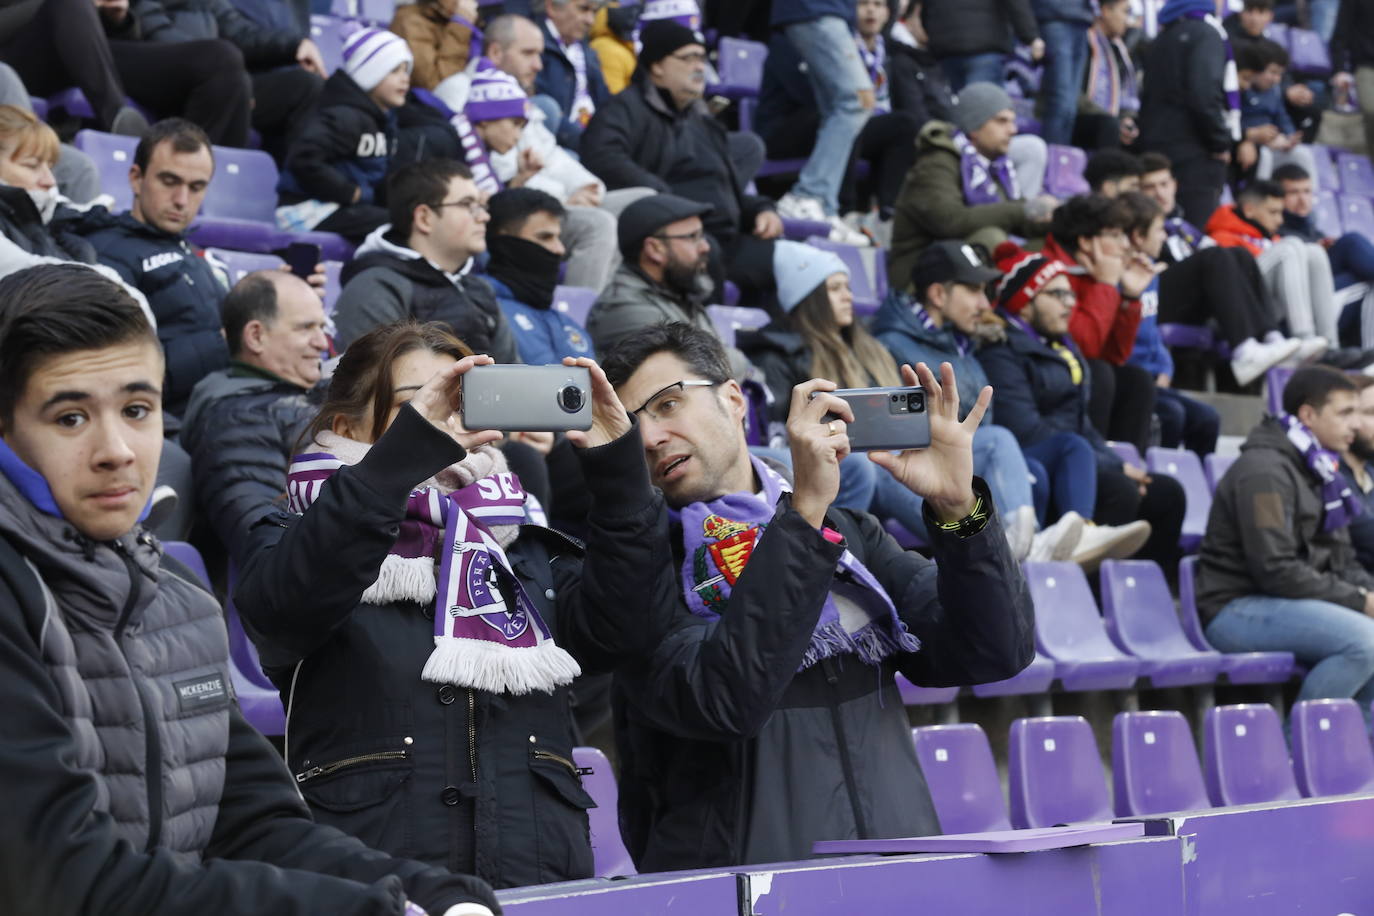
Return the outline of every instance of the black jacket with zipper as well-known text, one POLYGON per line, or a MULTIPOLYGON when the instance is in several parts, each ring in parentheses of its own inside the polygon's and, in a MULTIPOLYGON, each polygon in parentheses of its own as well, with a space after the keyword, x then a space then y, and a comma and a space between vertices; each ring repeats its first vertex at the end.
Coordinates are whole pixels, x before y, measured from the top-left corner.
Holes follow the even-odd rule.
MULTIPOLYGON (((806 522, 784 494, 716 621, 691 614, 679 592, 669 625, 651 652, 630 660, 617 671, 615 689, 621 823, 626 845, 641 872, 806 859, 816 840, 911 836, 939 833, 939 824, 911 742, 908 719, 892 677, 898 671, 922 686, 966 685, 1005 679, 1023 669, 1033 658, 1033 613, 1026 586, 995 514, 981 531, 967 538, 927 525, 936 563, 899 547, 871 514, 832 508, 825 523, 844 538, 835 544, 806 522), (906 625, 922 644, 920 651, 893 655, 878 669, 841 655, 799 671, 826 595, 846 578, 835 567, 846 547, 883 586, 906 625)), ((683 562, 682 534, 674 525, 675 569, 683 562)), ((990 504, 987 486, 975 477, 975 490, 990 504)))
MULTIPOLYGON (((434 603, 359 604, 398 533, 410 488, 461 457, 461 450, 407 405, 361 463, 338 470, 304 516, 274 516, 254 529, 255 542, 235 596, 240 614, 289 710, 287 760, 316 818, 394 854, 482 876, 497 886, 529 885, 588 877, 593 871, 586 810, 593 805, 571 763, 573 728, 567 689, 523 695, 493 694, 423 681, 419 676, 433 648, 434 603)), ((557 642, 577 659, 585 675, 610 670, 622 654, 641 654, 658 628, 651 611, 672 604, 675 585, 667 548, 667 515, 660 495, 650 487, 637 428, 613 443, 580 454, 592 502, 588 551, 548 529, 526 525, 506 553, 557 642)))
POLYGON ((1234 143, 1226 120, 1227 104, 1223 82, 1227 56, 1223 37, 1205 20, 1181 19, 1171 23, 1156 37, 1147 50, 1144 70, 1150 76, 1143 81, 1139 117, 1142 148, 1168 155, 1173 165, 1230 151, 1234 143))

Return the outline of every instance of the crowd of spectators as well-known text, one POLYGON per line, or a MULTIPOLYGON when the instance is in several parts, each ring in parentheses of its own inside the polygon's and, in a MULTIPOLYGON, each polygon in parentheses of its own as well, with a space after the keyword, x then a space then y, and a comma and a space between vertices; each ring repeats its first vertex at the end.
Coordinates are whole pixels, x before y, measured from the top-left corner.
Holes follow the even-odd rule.
POLYGON ((1207 398, 1179 390, 1184 358, 1245 395, 1273 368, 1296 371, 1218 489, 1198 558, 1197 602, 1208 639, 1223 652, 1291 650, 1308 669, 1298 697, 1374 696, 1374 307, 1337 292, 1374 282, 1374 238, 1318 225, 1323 117, 1359 107, 1374 142, 1374 0, 1311 0, 1293 12, 1266 1, 1167 0, 1149 7, 1158 31, 1146 36, 1130 0, 779 0, 704 11, 695 0, 418 0, 384 23, 354 22, 329 55, 310 36, 312 3, 294 0, 30 0, 0 7, 0 590, 18 610, 0 620, 1 690, 20 752, 0 752, 4 784, 36 787, 15 814, 35 821, 46 798, 70 831, 14 831, 0 854, 0 897, 21 909, 124 897, 156 913, 161 892, 211 902, 238 888, 270 911, 492 916, 491 888, 572 880, 592 873, 584 791, 571 755, 590 721, 613 719, 625 845, 644 872, 804 858, 815 840, 938 832, 893 678, 935 688, 1011 678, 1036 652, 1022 561, 1153 560, 1176 582, 1188 499, 1178 480, 1122 457, 1158 446, 1215 454, 1223 420, 1207 398), (300 240, 331 232, 351 252, 335 277, 321 264, 233 273, 193 239, 227 147, 255 146, 278 163, 272 231, 300 240), (586 368, 593 421, 585 432, 467 430, 459 421, 463 377, 492 362, 586 368), (240 717, 228 685, 229 650, 212 601, 148 533, 200 547, 286 706, 290 739, 277 755, 240 717), (925 388, 931 447, 897 453, 850 451, 851 408, 835 390, 919 385, 925 388), (132 136, 124 210, 90 158, 64 142, 81 126, 132 136), (754 95, 718 95, 716 44, 725 28, 767 49, 754 95), (1319 34, 1332 64, 1318 79, 1276 40, 1275 18, 1319 34), (1212 327, 1216 350, 1171 350, 1165 325, 1212 327), (30 101, 73 86, 86 98, 39 118, 30 101), (587 291, 585 318, 561 307, 559 285, 587 291), (732 323, 711 308, 729 300, 755 316, 732 323))

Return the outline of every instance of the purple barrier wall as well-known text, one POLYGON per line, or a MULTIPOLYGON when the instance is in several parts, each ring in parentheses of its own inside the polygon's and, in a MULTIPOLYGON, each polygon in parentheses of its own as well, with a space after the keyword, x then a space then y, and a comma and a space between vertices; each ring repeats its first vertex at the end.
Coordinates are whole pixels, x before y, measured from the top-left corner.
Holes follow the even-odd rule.
POLYGON ((498 893, 505 913, 514 916, 630 916, 670 913, 674 916, 737 916, 739 909, 738 877, 732 872, 685 872, 644 876, 613 881, 601 879, 503 891, 498 893))

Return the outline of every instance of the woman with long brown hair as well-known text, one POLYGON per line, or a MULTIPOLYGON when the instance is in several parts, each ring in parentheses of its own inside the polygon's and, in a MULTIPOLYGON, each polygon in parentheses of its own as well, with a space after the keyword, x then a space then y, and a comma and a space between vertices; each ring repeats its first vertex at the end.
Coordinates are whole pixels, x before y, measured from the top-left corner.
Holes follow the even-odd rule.
POLYGON ((293 517, 282 514, 257 527, 236 595, 237 607, 287 710, 285 759, 315 817, 384 850, 481 877, 499 888, 589 877, 593 869, 586 809, 592 806, 572 762, 574 732, 567 688, 578 674, 609 670, 623 654, 644 651, 646 608, 673 606, 677 580, 665 557, 655 557, 657 526, 667 524, 661 495, 650 487, 640 437, 600 369, 590 358, 564 362, 590 369, 594 422, 589 432, 569 431, 592 496, 588 548, 526 519, 523 488, 494 445, 499 432, 465 430, 458 415, 464 374, 492 359, 473 355, 443 324, 403 322, 378 327, 354 341, 337 366, 324 404, 287 479, 293 517))

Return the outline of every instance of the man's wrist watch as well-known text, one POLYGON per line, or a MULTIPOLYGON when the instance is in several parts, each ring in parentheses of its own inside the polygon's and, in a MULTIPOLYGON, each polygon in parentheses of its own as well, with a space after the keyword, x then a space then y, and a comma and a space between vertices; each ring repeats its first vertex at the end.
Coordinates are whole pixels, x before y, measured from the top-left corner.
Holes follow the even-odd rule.
POLYGON ((987 502, 982 494, 978 494, 973 508, 969 514, 962 518, 952 522, 936 522, 935 527, 940 530, 954 533, 961 538, 968 538, 981 532, 986 526, 990 513, 987 502))

